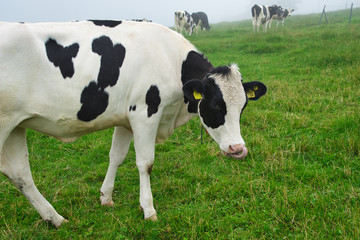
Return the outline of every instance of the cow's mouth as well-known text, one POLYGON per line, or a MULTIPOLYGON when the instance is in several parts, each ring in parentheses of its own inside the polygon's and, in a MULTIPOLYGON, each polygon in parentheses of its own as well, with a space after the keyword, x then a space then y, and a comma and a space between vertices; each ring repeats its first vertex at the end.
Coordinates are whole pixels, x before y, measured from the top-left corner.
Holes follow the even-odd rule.
POLYGON ((241 151, 234 153, 230 153, 223 151, 222 151, 225 156, 232 157, 237 159, 241 159, 245 157, 247 155, 248 151, 246 147, 244 146, 241 151))

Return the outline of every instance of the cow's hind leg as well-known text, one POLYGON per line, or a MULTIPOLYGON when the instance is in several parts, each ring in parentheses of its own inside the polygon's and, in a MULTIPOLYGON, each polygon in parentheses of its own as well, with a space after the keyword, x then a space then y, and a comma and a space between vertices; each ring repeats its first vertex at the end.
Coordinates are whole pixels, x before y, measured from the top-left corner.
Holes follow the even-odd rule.
POLYGON ((34 207, 45 221, 50 222, 57 227, 60 226, 65 219, 57 213, 50 203, 43 197, 36 187, 33 180, 30 169, 26 139, 25 129, 17 127, 11 133, 4 143, 0 157, 0 166, 1 172, 5 174, 17 187, 34 207))
POLYGON ((260 31, 260 27, 261 21, 262 20, 258 19, 256 24, 257 28, 257 32, 259 33, 260 31))
POLYGON ((117 169, 121 165, 125 158, 127 154, 132 138, 132 133, 128 130, 122 127, 116 127, 114 131, 111 149, 109 154, 110 160, 109 166, 104 181, 100 190, 101 194, 100 200, 102 205, 111 206, 114 204, 112 200, 112 196, 117 169))
POLYGON ((263 25, 263 29, 265 33, 267 32, 268 22, 266 19, 262 24, 263 25))
POLYGON ((256 33, 256 24, 257 22, 255 17, 254 16, 252 20, 253 28, 254 33, 256 33))

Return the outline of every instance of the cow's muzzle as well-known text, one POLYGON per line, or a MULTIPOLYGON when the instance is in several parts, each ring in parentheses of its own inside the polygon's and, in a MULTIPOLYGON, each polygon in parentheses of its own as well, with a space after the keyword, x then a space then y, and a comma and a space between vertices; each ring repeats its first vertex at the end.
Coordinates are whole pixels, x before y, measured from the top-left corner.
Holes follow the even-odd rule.
POLYGON ((244 144, 238 144, 236 145, 230 145, 227 152, 223 151, 223 154, 229 157, 238 158, 236 159, 241 159, 245 157, 247 155, 248 151, 244 144))

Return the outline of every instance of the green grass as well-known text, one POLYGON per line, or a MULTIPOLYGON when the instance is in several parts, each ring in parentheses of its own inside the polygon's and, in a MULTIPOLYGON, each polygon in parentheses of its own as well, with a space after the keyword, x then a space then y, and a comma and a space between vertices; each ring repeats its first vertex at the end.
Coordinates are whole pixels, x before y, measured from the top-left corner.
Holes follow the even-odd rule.
POLYGON ((139 210, 139 184, 134 151, 132 146, 124 164, 119 168, 114 194, 115 207, 100 207, 99 191, 107 169, 112 129, 88 135, 70 144, 64 144, 54 139, 29 130, 28 137, 30 159, 34 180, 40 191, 69 222, 57 230, 44 222, 19 191, 4 176, 0 175, 0 239, 360 239, 360 113, 360 9, 354 9, 352 24, 348 24, 349 11, 331 12, 327 14, 330 24, 317 25, 320 15, 294 16, 286 20, 285 27, 273 28, 267 33, 253 34, 250 21, 214 24, 211 30, 189 38, 192 43, 209 58, 214 65, 225 65, 232 62, 238 63, 245 81, 263 81, 268 87, 268 94, 258 101, 249 103, 241 120, 242 135, 247 143, 249 154, 244 160, 229 159, 221 155, 218 147, 209 136, 204 136, 204 144, 200 143, 200 121, 196 118, 177 130, 167 142, 156 146, 156 159, 152 174, 152 189, 159 220, 155 223, 142 220, 142 214, 139 210))

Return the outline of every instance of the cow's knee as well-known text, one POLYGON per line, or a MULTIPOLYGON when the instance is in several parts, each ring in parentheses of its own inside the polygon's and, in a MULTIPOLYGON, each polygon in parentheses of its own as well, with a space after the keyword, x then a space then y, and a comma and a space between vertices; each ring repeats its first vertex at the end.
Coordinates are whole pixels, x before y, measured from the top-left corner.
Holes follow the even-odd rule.
POLYGON ((151 174, 154 162, 154 159, 152 158, 143 158, 141 159, 136 161, 136 164, 138 169, 141 174, 151 174))

